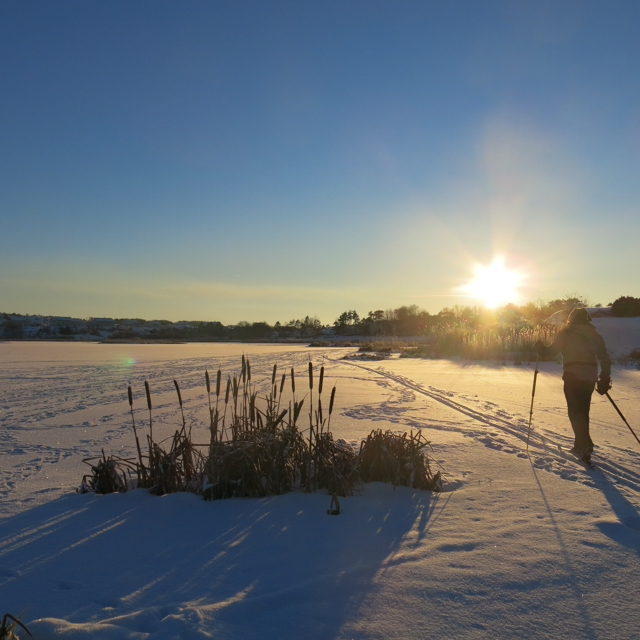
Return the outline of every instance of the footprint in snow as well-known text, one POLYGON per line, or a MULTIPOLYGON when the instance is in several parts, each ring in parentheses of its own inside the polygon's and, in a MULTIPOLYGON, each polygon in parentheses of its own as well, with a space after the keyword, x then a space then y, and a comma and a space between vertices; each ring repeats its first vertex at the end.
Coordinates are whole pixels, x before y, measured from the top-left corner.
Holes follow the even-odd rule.
POLYGON ((456 552, 471 551, 476 548, 477 544, 473 542, 468 543, 448 544, 444 544, 437 547, 436 548, 437 551, 446 552, 456 552))
POLYGON ((621 521, 625 526, 635 531, 640 531, 640 516, 630 516, 622 519, 621 521))

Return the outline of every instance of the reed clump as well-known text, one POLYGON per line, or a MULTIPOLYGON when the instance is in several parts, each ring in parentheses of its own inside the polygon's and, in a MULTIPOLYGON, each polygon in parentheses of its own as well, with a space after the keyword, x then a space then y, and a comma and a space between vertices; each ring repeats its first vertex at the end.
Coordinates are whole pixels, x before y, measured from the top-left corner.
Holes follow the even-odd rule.
POLYGON ((539 340, 547 344, 552 342, 561 327, 551 324, 541 324, 534 326, 515 326, 501 325, 474 327, 462 322, 448 324, 440 324, 429 327, 421 341, 403 341, 392 338, 365 343, 360 346, 360 351, 372 351, 385 354, 391 351, 398 353, 402 357, 442 358, 451 357, 460 357, 471 360, 506 360, 511 359, 523 361, 535 360, 536 356, 532 346, 539 340))
POLYGON ((403 444, 396 444, 396 436, 385 435, 385 442, 393 443, 392 464, 396 472, 383 479, 378 472, 379 463, 371 463, 379 436, 371 434, 358 455, 345 440, 335 440, 331 431, 331 419, 335 405, 336 387, 327 395, 324 388, 324 366, 317 371, 309 361, 305 376, 297 377, 294 369, 280 373, 274 364, 268 392, 260 391, 252 379, 250 361, 243 356, 239 373, 223 381, 220 369, 213 380, 205 371, 208 409, 209 442, 195 443, 185 418, 180 385, 174 381, 183 423, 173 436, 162 442, 153 439, 153 409, 149 385, 145 380, 145 391, 149 415, 147 441, 143 452, 135 418, 131 386, 128 393, 137 458, 111 456, 84 460, 91 465, 92 473, 84 477, 79 491, 100 493, 123 492, 134 487, 142 487, 157 495, 187 491, 212 499, 235 497, 260 497, 284 493, 296 488, 307 491, 325 489, 334 496, 349 496, 358 481, 380 480, 440 491, 441 486, 430 474, 426 448, 429 443, 418 434, 400 438, 403 444))
POLYGON ((129 484, 127 477, 127 472, 138 471, 135 464, 132 460, 114 456, 106 457, 103 449, 102 457, 86 459, 82 461, 91 465, 91 474, 84 475, 78 491, 82 493, 92 492, 100 494, 105 494, 118 492, 122 493, 127 491, 129 484))
POLYGON ((399 434, 395 434, 390 431, 373 430, 366 440, 362 442, 357 462, 360 478, 365 482, 379 481, 391 483, 395 486, 410 486, 416 489, 435 491, 442 491, 442 480, 440 471, 432 474, 427 453, 430 443, 424 437, 421 431, 399 434))

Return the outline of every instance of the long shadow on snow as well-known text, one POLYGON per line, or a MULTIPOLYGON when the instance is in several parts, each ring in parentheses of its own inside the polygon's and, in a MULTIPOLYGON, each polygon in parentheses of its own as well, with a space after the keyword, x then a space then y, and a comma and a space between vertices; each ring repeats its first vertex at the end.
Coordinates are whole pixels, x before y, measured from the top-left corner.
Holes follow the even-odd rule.
POLYGON ((594 480, 595 485, 600 489, 620 522, 599 522, 595 524, 602 533, 617 543, 634 550, 640 557, 640 514, 637 509, 621 492, 608 476, 594 472, 597 476, 594 480))
POLYGON ((69 495, 0 522, 0 600, 8 611, 27 610, 24 621, 51 616, 77 623, 105 621, 133 632, 151 633, 162 630, 163 619, 180 614, 186 608, 200 609, 204 616, 198 624, 208 631, 242 638, 333 638, 348 620, 357 616, 362 601, 376 588, 375 577, 395 553, 410 529, 424 537, 438 499, 437 495, 375 483, 366 486, 362 495, 341 500, 342 512, 338 517, 326 515, 330 500, 327 495, 294 493, 261 499, 239 499, 207 502, 187 493, 154 498, 143 490, 117 495, 69 495))
POLYGON ((566 585, 571 591, 576 612, 575 618, 576 622, 576 638, 578 636, 595 640, 599 637, 594 626, 590 610, 583 600, 581 585, 581 578, 577 570, 577 563, 573 560, 568 546, 565 542, 562 529, 557 522, 538 476, 535 466, 531 462, 531 468, 554 531, 556 538, 561 560, 561 565, 566 575, 566 585))
MULTIPOLYGON (((595 523, 601 532, 617 543, 634 550, 640 555, 640 515, 634 505, 627 499, 607 476, 597 470, 591 471, 585 470, 592 478, 594 485, 603 493, 620 522, 603 522, 595 523)), ((577 619, 586 637, 595 639, 599 636, 593 626, 589 609, 585 606, 580 585, 582 579, 577 570, 580 563, 573 560, 568 546, 564 541, 562 529, 557 522, 538 476, 536 467, 531 462, 531 468, 556 536, 561 557, 568 579, 568 583, 573 591, 575 604, 578 614, 577 619)))

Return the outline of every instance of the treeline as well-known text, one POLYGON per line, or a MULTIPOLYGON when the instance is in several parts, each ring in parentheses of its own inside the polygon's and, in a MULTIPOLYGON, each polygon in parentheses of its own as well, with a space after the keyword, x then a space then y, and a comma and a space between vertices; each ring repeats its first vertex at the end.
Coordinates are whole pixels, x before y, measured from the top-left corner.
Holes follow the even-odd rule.
MULTIPOLYGON (((521 306, 511 304, 495 309, 488 309, 477 306, 456 306, 444 308, 437 314, 431 314, 415 305, 404 306, 394 309, 370 311, 363 318, 354 310, 344 311, 333 323, 335 333, 342 335, 388 336, 419 336, 441 331, 444 326, 455 326, 473 330, 488 327, 498 328, 503 327, 519 330, 529 329, 539 325, 556 312, 590 305, 588 300, 576 294, 570 294, 564 297, 548 301, 530 302, 521 306)), ((624 295, 609 305, 612 315, 621 317, 640 316, 640 299, 624 295)), ((600 303, 594 307, 603 307, 600 303)))
POLYGON ((584 306, 584 300, 575 297, 566 298, 543 303, 529 303, 523 306, 510 304, 498 309, 487 309, 477 306, 456 306, 444 308, 437 314, 431 314, 415 305, 403 306, 395 309, 371 311, 362 318, 355 310, 345 311, 334 321, 334 329, 337 334, 346 335, 385 336, 417 336, 428 335, 446 326, 462 326, 468 329, 477 329, 484 325, 502 325, 515 326, 523 328, 539 324, 557 311, 576 306, 584 306))
MULTIPOLYGON (((578 295, 572 294, 555 300, 531 302, 521 306, 510 304, 497 309, 488 309, 478 306, 456 306, 444 308, 438 314, 431 314, 415 305, 403 306, 393 309, 370 311, 362 317, 354 309, 342 312, 331 326, 326 326, 315 316, 306 316, 302 319, 293 319, 285 323, 250 322, 242 321, 234 325, 225 325, 220 322, 194 322, 147 321, 139 319, 95 319, 87 321, 61 318, 47 318, 0 313, 0 339, 47 339, 52 337, 73 339, 78 335, 84 334, 115 339, 149 339, 198 341, 219 340, 247 341, 305 339, 332 333, 343 336, 391 337, 396 336, 431 336, 450 329, 465 331, 495 330, 501 333, 508 330, 518 332, 536 327, 556 312, 582 306, 590 306, 589 301, 578 295)), ((640 298, 622 296, 609 305, 611 315, 621 317, 640 317, 640 298)))
MULTIPOLYGON (((270 340, 318 337, 325 328, 317 317, 307 316, 303 319, 294 319, 284 324, 277 322, 273 325, 266 322, 252 322, 242 321, 235 325, 224 325, 220 322, 190 322, 188 326, 179 326, 169 323, 157 328, 152 328, 144 336, 151 339, 188 340, 232 340, 245 341, 270 340)), ((117 331, 112 334, 112 339, 131 339, 137 337, 138 333, 131 329, 124 331, 117 331)))

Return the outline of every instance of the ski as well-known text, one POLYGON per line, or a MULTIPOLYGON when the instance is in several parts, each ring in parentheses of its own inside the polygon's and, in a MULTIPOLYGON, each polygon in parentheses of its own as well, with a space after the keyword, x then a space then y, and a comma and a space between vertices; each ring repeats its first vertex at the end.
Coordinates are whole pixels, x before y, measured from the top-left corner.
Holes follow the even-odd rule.
POLYGON ((556 445, 561 452, 569 454, 575 461, 581 464, 585 467, 592 470, 596 470, 598 468, 593 461, 586 462, 572 450, 572 449, 564 447, 560 445, 556 445))

